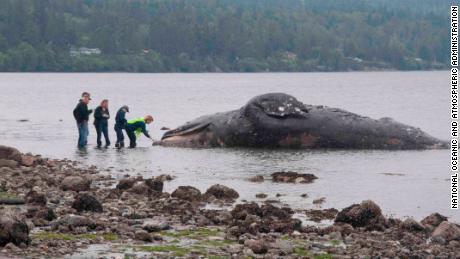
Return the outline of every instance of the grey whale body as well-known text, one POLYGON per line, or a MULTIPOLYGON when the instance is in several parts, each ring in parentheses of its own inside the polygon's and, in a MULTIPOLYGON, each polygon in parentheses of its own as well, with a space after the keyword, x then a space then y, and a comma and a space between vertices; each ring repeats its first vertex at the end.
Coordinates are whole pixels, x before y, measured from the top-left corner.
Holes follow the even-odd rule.
POLYGON ((283 93, 269 93, 252 98, 246 105, 237 110, 200 117, 177 128, 166 132, 158 144, 164 146, 203 148, 214 147, 244 147, 267 148, 292 148, 315 149, 320 148, 343 149, 424 149, 447 148, 447 143, 431 136, 417 128, 400 123, 388 118, 384 118, 377 120, 355 114, 344 110, 322 106, 305 105, 294 97, 283 93))

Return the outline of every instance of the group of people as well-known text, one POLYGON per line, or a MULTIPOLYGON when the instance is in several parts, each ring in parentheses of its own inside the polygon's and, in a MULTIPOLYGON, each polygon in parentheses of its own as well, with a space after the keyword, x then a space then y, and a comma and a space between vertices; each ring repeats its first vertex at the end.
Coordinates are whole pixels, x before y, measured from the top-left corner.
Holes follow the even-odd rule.
MULTIPOLYGON (((142 118, 137 118, 129 120, 126 119, 126 113, 129 113, 129 107, 124 104, 117 112, 115 119, 115 123, 114 130, 115 130, 117 139, 115 147, 122 148, 125 146, 124 141, 124 135, 123 130, 125 131, 130 141, 129 147, 132 148, 136 147, 136 138, 142 133, 149 139, 153 140, 146 128, 146 125, 153 122, 153 118, 150 114, 142 118)), ((89 131, 88 124, 90 115, 93 113, 93 110, 88 108, 88 105, 91 99, 89 92, 83 92, 80 100, 73 112, 74 117, 76 121, 79 135, 78 140, 78 148, 84 148, 87 146, 89 131)), ((110 118, 109 107, 109 101, 105 98, 94 111, 94 124, 97 135, 97 146, 98 148, 102 147, 102 135, 104 136, 105 142, 105 147, 109 147, 111 144, 108 131, 108 122, 110 118)))

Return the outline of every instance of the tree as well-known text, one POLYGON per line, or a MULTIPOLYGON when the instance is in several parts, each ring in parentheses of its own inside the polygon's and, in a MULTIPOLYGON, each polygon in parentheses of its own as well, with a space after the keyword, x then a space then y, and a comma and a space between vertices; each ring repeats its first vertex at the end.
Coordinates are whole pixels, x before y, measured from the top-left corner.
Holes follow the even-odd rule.
POLYGON ((1 0, 0 5, 0 51, 2 55, 2 71, 112 71, 149 72, 180 71, 185 72, 208 71, 332 71, 387 68, 414 69, 448 68, 449 44, 448 40, 449 17, 445 10, 449 10, 449 1, 417 0, 394 1, 390 0, 282 0, 168 0, 65 0, 1 0), (99 48, 103 54, 70 56, 70 48, 99 48))

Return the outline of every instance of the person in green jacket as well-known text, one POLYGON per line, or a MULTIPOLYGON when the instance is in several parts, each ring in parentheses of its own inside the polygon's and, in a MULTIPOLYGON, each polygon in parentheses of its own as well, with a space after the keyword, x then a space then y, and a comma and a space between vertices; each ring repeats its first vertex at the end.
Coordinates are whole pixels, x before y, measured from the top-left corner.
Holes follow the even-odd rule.
POLYGON ((152 140, 153 141, 152 137, 149 134, 146 128, 146 125, 151 123, 153 122, 153 118, 151 115, 147 115, 143 118, 139 118, 133 119, 128 121, 125 127, 126 132, 130 140, 130 148, 135 148, 136 146, 136 142, 137 136, 138 136, 142 133, 148 138, 152 140))

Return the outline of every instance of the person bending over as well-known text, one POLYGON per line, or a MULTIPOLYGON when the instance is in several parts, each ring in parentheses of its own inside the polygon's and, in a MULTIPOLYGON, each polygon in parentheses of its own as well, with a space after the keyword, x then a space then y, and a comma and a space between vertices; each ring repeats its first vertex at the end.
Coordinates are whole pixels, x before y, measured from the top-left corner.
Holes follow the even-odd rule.
POLYGON ((130 148, 135 148, 136 146, 136 138, 142 133, 148 138, 152 140, 153 141, 146 128, 146 124, 149 124, 153 122, 153 118, 151 115, 147 115, 143 118, 140 118, 129 120, 125 127, 126 131, 127 134, 130 140, 130 148))
POLYGON ((116 133, 117 140, 116 141, 115 147, 119 148, 123 148, 124 146, 124 138, 123 129, 125 129, 127 122, 126 117, 126 113, 129 112, 129 107, 125 105, 124 104, 117 112, 115 119, 115 124, 114 129, 116 133))
POLYGON ((97 136, 97 147, 100 148, 102 144, 101 137, 102 133, 104 135, 106 147, 110 146, 110 142, 108 132, 108 120, 110 117, 108 106, 108 100, 104 99, 99 106, 95 109, 94 116, 94 125, 96 130, 97 136))

